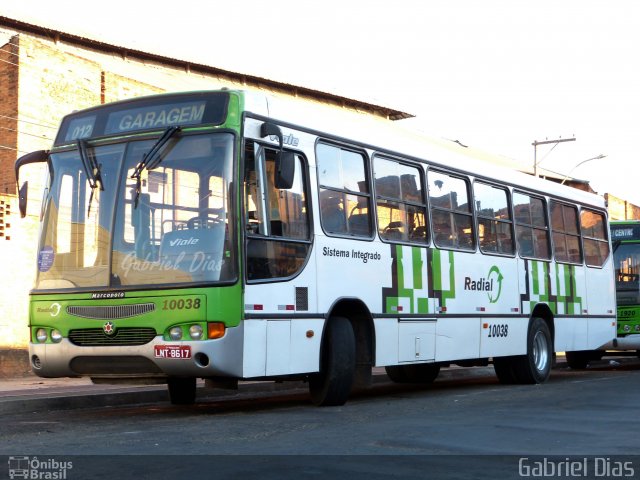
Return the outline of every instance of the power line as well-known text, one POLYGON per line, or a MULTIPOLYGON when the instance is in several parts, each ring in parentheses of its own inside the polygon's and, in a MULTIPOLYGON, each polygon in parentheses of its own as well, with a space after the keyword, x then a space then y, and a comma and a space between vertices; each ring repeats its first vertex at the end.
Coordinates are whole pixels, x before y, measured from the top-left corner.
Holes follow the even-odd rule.
POLYGON ((0 126, 0 129, 9 131, 17 133, 20 135, 24 135, 31 136, 37 138, 41 140, 52 141, 53 139, 49 137, 34 134, 5 127, 0 126))
POLYGON ((33 122, 15 117, 13 117, 5 115, 0 114, 0 118, 3 118, 16 121, 19 122, 27 123, 33 125, 56 130, 58 129, 58 127, 51 124, 46 124, 33 122))

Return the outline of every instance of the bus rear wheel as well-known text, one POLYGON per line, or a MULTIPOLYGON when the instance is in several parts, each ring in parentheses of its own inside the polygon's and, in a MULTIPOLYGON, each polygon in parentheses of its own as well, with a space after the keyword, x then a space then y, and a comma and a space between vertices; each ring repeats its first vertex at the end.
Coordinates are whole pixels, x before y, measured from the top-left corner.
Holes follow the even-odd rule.
POLYGON ((196 396, 196 378, 169 377, 167 382, 170 400, 171 403, 175 405, 190 405, 194 403, 196 396))
POLYGON ((547 323, 540 318, 534 317, 529 324, 527 339, 527 353, 524 355, 494 358, 494 369, 501 383, 536 384, 545 382, 549 377, 553 360, 553 346, 551 334, 547 323))
POLYGON ((411 383, 428 384, 434 382, 438 375, 440 370, 440 365, 435 363, 428 364, 421 364, 399 365, 385 367, 385 370, 389 378, 396 383, 411 383))
POLYGON ((355 335, 349 320, 343 317, 333 317, 329 319, 323 338, 320 363, 320 372, 309 376, 309 389, 312 401, 316 406, 339 406, 345 403, 351 391, 354 379, 356 366, 356 348, 355 335))

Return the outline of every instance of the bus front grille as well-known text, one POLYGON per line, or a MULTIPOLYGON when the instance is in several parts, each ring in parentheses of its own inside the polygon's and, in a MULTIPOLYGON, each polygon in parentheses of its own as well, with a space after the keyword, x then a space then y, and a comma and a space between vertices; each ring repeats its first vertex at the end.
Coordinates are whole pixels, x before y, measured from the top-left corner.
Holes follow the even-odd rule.
POLYGON ((106 320, 112 320, 124 318, 129 318, 155 311, 155 303, 146 303, 144 304, 116 305, 90 306, 68 306, 66 310, 69 315, 84 318, 106 320))
POLYGON ((137 346, 147 344, 155 338, 157 332, 152 328, 145 328, 126 327, 116 329, 115 334, 111 335, 105 334, 102 328, 78 329, 69 331, 69 339, 74 345, 81 346, 137 346))

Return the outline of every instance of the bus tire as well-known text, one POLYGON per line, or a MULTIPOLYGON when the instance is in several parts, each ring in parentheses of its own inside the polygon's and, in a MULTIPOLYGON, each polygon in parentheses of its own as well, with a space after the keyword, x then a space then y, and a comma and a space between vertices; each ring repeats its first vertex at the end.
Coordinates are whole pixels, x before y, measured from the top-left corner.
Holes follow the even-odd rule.
POLYGON ((354 381, 356 366, 356 345, 354 332, 349 320, 343 317, 331 317, 328 322, 322 341, 320 364, 320 372, 310 375, 309 380, 309 390, 313 404, 319 406, 339 406, 345 403, 350 393, 354 381))
POLYGON ((190 405, 195 403, 196 393, 196 378, 169 377, 167 382, 169 394, 170 402, 175 405, 190 405))
POLYGON ((513 384, 517 383, 517 378, 514 372, 513 365, 514 361, 514 357, 508 356, 510 357, 497 357, 493 358, 493 362, 494 370, 498 379, 501 384, 513 384))
POLYGON ((430 363, 426 364, 420 364, 398 365, 384 367, 389 378, 395 383, 411 383, 426 384, 433 383, 439 374, 440 369, 440 365, 436 363, 430 363))
POLYGON ((552 339, 549 328, 546 322, 540 318, 535 317, 530 321, 527 338, 527 352, 525 355, 514 357, 513 368, 513 372, 518 383, 523 384, 536 384, 545 382, 549 377, 553 361, 553 348, 552 339))
POLYGON ((583 370, 587 368, 592 357, 592 352, 587 350, 581 351, 571 351, 565 352, 565 357, 568 365, 571 369, 578 370, 583 370))

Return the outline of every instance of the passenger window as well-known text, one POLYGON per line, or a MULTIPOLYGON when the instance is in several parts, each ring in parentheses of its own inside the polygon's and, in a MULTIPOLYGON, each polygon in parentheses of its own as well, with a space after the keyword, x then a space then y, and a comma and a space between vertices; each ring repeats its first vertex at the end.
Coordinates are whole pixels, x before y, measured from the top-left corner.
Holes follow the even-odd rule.
POLYGON ((518 250, 521 256, 526 258, 547 259, 551 259, 549 243, 549 230, 547 224, 547 217, 545 213, 545 203, 543 199, 520 193, 514 193, 513 198, 516 228, 516 235, 518 250))
POLYGON ((508 201, 508 193, 506 189, 493 186, 479 182, 474 182, 474 197, 478 219, 478 233, 480 249, 483 253, 491 253, 511 255, 515 253, 513 234, 513 222, 508 201))
POLYGON ((245 150, 245 227, 247 234, 246 250, 247 254, 247 280, 260 280, 283 277, 289 277, 297 273, 305 263, 310 247, 310 233, 304 163, 300 156, 295 156, 295 174, 292 187, 288 189, 276 189, 274 182, 277 151, 262 147, 257 144, 249 144, 245 150))
POLYGON ((371 201, 367 179, 365 158, 363 154, 328 144, 318 144, 316 153, 317 157, 320 209, 320 215, 322 226, 325 232, 329 234, 371 237, 372 231, 370 213, 370 205, 371 201))
POLYGON ((604 214, 585 209, 581 213, 581 227, 583 239, 585 262, 587 266, 596 267, 601 267, 606 261, 609 255, 609 245, 606 232, 606 219, 604 214))
POLYGON ((578 226, 578 222, 577 207, 563 204, 551 200, 550 206, 551 210, 551 219, 552 235, 554 247, 554 253, 556 261, 575 264, 582 263, 582 254, 580 246, 580 236, 578 226))
POLYGON ((468 183, 466 179, 431 170, 428 172, 429 198, 431 212, 434 243, 439 247, 468 250, 472 250, 474 246, 473 223, 473 216, 469 199, 468 183))
POLYGON ((374 162, 377 218, 380 238, 391 241, 427 243, 426 208, 423 191, 423 182, 419 168, 399 163, 395 161, 378 157, 374 162))

